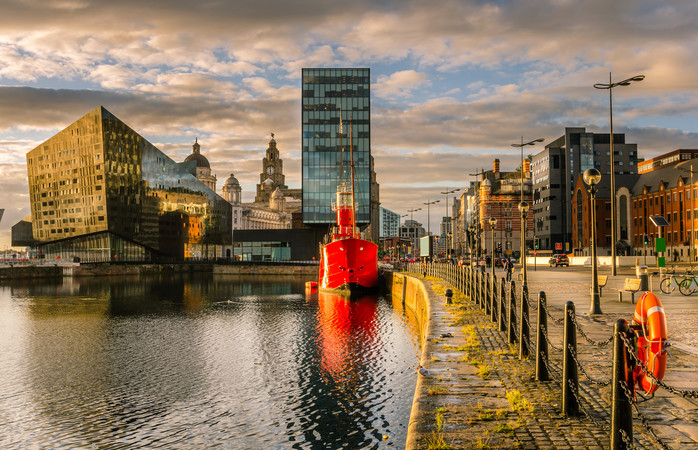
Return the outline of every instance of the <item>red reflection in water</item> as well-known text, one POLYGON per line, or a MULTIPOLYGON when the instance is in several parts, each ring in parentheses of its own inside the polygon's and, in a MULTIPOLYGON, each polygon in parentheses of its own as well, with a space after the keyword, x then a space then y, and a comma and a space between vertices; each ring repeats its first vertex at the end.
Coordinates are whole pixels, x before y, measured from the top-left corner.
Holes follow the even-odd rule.
POLYGON ((318 295, 319 333, 321 357, 321 369, 335 381, 340 383, 345 382, 357 375, 358 368, 363 365, 360 357, 365 356, 363 348, 372 346, 377 334, 377 296, 369 295, 356 299, 348 299, 336 294, 321 292, 318 295))

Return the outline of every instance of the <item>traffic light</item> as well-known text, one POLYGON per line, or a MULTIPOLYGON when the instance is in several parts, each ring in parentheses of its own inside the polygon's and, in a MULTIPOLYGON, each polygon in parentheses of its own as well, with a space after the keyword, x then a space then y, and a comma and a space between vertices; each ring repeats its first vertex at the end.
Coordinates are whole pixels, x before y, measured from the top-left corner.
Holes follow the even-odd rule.
POLYGON ((539 238, 535 237, 534 238, 534 247, 536 250, 539 249, 539 238))
POLYGON ((644 245, 648 245, 649 243, 649 237, 646 233, 643 237, 644 239, 644 245))

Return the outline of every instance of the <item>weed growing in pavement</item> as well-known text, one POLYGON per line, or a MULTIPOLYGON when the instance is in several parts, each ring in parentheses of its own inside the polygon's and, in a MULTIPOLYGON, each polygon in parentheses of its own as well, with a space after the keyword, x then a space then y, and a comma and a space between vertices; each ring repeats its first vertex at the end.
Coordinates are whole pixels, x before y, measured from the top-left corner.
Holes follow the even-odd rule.
POLYGON ((444 388, 439 386, 433 386, 435 387, 430 387, 428 390, 428 394, 431 395, 435 395, 444 394, 448 391, 444 388))
POLYGON ((476 374, 482 378, 482 379, 487 380, 490 378, 491 371, 488 365, 486 364, 482 364, 478 366, 478 371, 477 369, 476 374))
POLYGON ((437 411, 435 418, 436 418, 437 427, 436 431, 432 431, 432 437, 427 440, 427 449, 448 449, 453 448, 449 444, 445 442, 443 435, 443 427, 445 423, 444 415, 437 411))
POLYGON ((526 399, 523 396, 518 390, 510 390, 512 391, 507 391, 506 396, 509 403, 511 407, 512 411, 525 411, 532 412, 534 409, 534 405, 526 399))
POLYGON ((490 443, 491 441, 491 437, 487 435, 485 436, 479 436, 475 445, 475 448, 483 450, 488 450, 492 448, 490 443))

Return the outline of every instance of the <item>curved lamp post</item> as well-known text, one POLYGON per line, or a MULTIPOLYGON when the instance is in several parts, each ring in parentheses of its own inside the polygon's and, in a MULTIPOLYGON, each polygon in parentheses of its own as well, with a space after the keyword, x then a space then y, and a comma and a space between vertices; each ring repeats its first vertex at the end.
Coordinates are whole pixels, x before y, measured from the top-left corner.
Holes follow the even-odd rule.
POLYGON ((521 254, 522 265, 523 281, 522 285, 527 287, 527 275, 526 254, 525 241, 527 224, 526 221, 527 212, 529 208, 529 204, 525 201, 521 201, 518 206, 519 210, 521 213, 521 231, 522 235, 521 254))
POLYGON ((494 247, 494 240, 495 228, 497 223, 497 219, 494 217, 489 218, 489 223, 492 231, 491 236, 491 269, 492 279, 494 280, 496 276, 495 273, 495 259, 494 254, 495 256, 494 247))
POLYGON ((428 229, 427 233, 429 236, 431 235, 430 230, 430 205, 434 204, 439 202, 441 200, 436 200, 434 201, 429 201, 422 204, 427 206, 428 214, 428 221, 427 219, 428 225, 428 229))
POLYGON ((645 75, 639 75, 614 83, 612 81, 612 75, 609 71, 609 83, 597 83, 592 86, 597 89, 605 89, 609 90, 610 145, 610 158, 611 172, 610 176, 611 194, 611 223, 612 227, 611 234, 612 258, 612 276, 616 276, 616 210, 615 199, 616 195, 615 184, 614 144, 613 132, 612 99, 612 89, 619 86, 627 86, 634 82, 644 81, 645 75))
POLYGON ((599 285, 598 285, 597 252, 596 223, 596 212, 595 199, 597 191, 596 187, 601 178, 600 172, 594 168, 590 168, 585 171, 583 175, 584 182, 591 187, 589 190, 591 202, 591 220, 590 224, 591 228, 592 265, 592 288, 591 299, 590 314, 602 314, 600 306, 599 285))

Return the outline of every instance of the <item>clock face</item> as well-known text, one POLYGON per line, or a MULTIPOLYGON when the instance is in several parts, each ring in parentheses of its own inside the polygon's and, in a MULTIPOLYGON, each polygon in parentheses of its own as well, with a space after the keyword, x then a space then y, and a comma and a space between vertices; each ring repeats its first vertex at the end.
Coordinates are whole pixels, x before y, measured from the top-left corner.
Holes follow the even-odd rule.
POLYGON ((273 166, 268 166, 266 169, 266 173, 269 175, 273 175, 275 171, 273 166))

